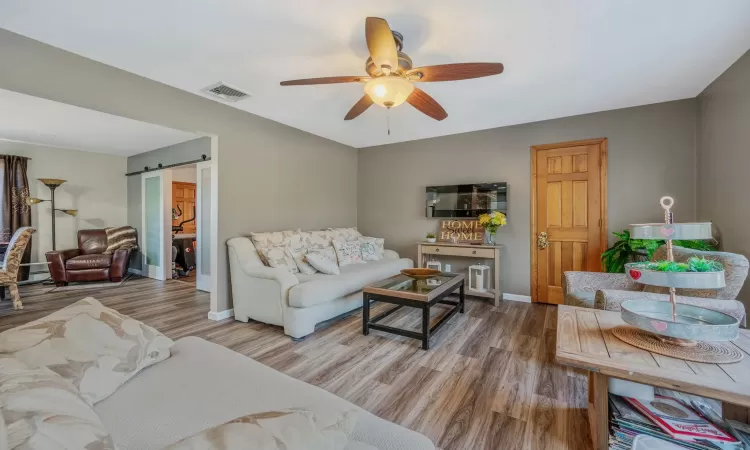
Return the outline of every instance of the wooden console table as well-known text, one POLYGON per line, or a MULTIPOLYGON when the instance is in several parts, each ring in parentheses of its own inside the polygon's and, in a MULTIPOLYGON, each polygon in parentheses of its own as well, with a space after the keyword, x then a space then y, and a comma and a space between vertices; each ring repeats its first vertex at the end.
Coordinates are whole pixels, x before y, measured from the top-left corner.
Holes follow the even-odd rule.
POLYGON ((495 306, 499 306, 499 303, 502 298, 502 289, 500 275, 500 251, 503 245, 487 245, 455 244, 447 242, 428 243, 426 242, 417 242, 417 267, 423 267, 424 260, 423 255, 442 255, 446 256, 490 259, 494 261, 493 274, 493 288, 486 292, 479 292, 466 289, 466 294, 494 299, 495 306))
POLYGON ((731 364, 714 364, 696 363, 664 356, 634 347, 621 341, 612 334, 612 328, 626 324, 621 320, 619 312, 606 311, 561 305, 558 310, 556 357, 558 363, 589 370, 589 420, 595 450, 608 450, 609 429, 608 424, 608 378, 612 377, 702 396, 750 408, 750 385, 747 380, 750 369, 750 330, 741 329, 739 338, 733 342, 745 355, 742 361, 731 364))

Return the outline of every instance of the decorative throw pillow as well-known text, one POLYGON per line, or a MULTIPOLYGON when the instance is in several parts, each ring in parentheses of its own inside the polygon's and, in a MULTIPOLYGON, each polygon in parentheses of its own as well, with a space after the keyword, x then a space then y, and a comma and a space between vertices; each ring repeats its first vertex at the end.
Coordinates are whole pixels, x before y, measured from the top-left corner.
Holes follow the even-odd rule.
POLYGON ((301 240, 303 246, 309 249, 314 249, 327 248, 332 246, 332 236, 334 233, 330 231, 325 230, 323 231, 314 231, 306 232, 304 231, 300 233, 301 240))
POLYGON ((357 229, 358 228, 354 227, 349 228, 327 228, 334 235, 332 236, 333 240, 343 240, 349 242, 358 240, 359 238, 363 236, 357 229))
POLYGON ((335 251, 333 247, 329 247, 322 249, 314 249, 309 251, 306 256, 308 263, 314 267, 317 270, 325 274, 334 275, 340 274, 340 271, 335 251))
POLYGON ((261 259, 266 266, 270 266, 269 261, 266 259, 264 250, 269 249, 275 246, 286 246, 291 244, 292 247, 301 247, 301 240, 298 244, 292 243, 292 240, 300 235, 300 229, 296 230, 289 230, 273 232, 250 233, 252 241, 261 259))
POLYGON ((296 230, 290 230, 271 232, 250 233, 252 242, 258 250, 268 247, 287 244, 293 237, 300 234, 300 229, 296 230))
POLYGON ((364 237, 360 237, 359 241, 361 248, 362 257, 364 261, 375 261, 383 259, 384 255, 384 238, 364 237))
POLYGON ((168 358, 174 342, 153 328, 104 306, 94 298, 88 297, 45 317, 0 333, 0 353, 10 354, 32 368, 47 367, 72 383, 81 393, 82 397, 93 404, 108 397, 120 386, 143 369, 168 358))
POLYGON ((0 449, 83 449, 114 450, 115 446, 111 437, 91 405, 84 399, 73 385, 46 367, 32 368, 20 361, 7 355, 0 357, 0 449))
POLYGON ((335 250, 339 265, 341 267, 352 264, 367 263, 363 259, 361 245, 359 241, 345 242, 347 241, 333 241, 333 245, 335 250))
POLYGON ((310 275, 318 272, 307 260, 307 255, 309 251, 307 248, 292 252, 292 254, 294 261, 300 273, 310 275))
POLYGON ((342 413, 322 413, 291 409, 287 410, 265 412, 243 416, 226 423, 193 435, 167 447, 162 450, 223 450, 246 449, 281 450, 343 450, 348 445, 348 438, 354 428, 357 419, 355 410, 342 413))
POLYGON ((299 270, 292 255, 292 253, 288 245, 280 245, 268 247, 260 250, 270 267, 285 269, 292 273, 299 273, 299 270))

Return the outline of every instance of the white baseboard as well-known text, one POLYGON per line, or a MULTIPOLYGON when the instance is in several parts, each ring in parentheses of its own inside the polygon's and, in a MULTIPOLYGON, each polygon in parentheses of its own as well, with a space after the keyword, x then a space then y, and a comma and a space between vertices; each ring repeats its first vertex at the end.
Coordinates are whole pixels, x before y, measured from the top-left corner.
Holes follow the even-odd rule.
POLYGON ((234 316, 234 314, 233 309, 228 309, 230 310, 226 310, 217 312, 210 311, 208 314, 208 319, 212 320, 217 321, 229 318, 234 316))
POLYGON ((518 301, 518 302, 531 303, 531 296, 513 294, 507 293, 503 293, 503 300, 518 301))

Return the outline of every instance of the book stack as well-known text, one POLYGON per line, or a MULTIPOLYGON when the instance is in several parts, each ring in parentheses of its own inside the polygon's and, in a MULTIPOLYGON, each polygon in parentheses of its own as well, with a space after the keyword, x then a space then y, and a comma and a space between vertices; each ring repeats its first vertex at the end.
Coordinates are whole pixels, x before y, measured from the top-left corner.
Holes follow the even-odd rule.
POLYGON ((610 418, 610 429, 609 450, 631 450, 636 435, 645 434, 666 441, 684 448, 698 450, 741 449, 743 444, 704 418, 690 407, 674 398, 660 395, 656 395, 653 402, 609 394, 610 418))

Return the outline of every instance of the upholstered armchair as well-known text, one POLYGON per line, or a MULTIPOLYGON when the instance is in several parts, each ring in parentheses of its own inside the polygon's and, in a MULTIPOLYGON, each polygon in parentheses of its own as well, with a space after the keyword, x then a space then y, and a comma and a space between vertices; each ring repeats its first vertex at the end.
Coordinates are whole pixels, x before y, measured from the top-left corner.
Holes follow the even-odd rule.
MULTIPOLYGON (((566 305, 578 306, 619 312, 622 302, 633 299, 644 299, 662 301, 669 301, 668 288, 644 285, 630 281, 625 274, 585 272, 564 272, 563 287, 566 305)), ((724 266, 726 286, 721 289, 677 289, 677 302, 699 306, 728 314, 745 323, 745 308, 736 298, 748 274, 749 263, 746 257, 738 254, 722 252, 710 252, 674 247, 673 253, 676 262, 685 262, 692 256, 703 257, 721 262, 724 266)), ((666 246, 661 246, 653 256, 653 261, 666 259, 666 246)))
POLYGON ((92 229, 90 230, 79 230, 77 235, 78 243, 78 248, 66 250, 46 252, 46 257, 49 264, 50 275, 57 286, 64 286, 71 282, 96 281, 105 281, 120 282, 127 274, 131 249, 121 248, 107 254, 108 245, 106 231, 102 229, 92 229))
POLYGON ((0 285, 2 285, 2 289, 8 288, 11 294, 14 309, 19 310, 23 308, 17 284, 18 273, 23 255, 32 235, 36 230, 30 227, 22 227, 17 229, 8 245, 3 261, 2 268, 0 268, 0 285))

